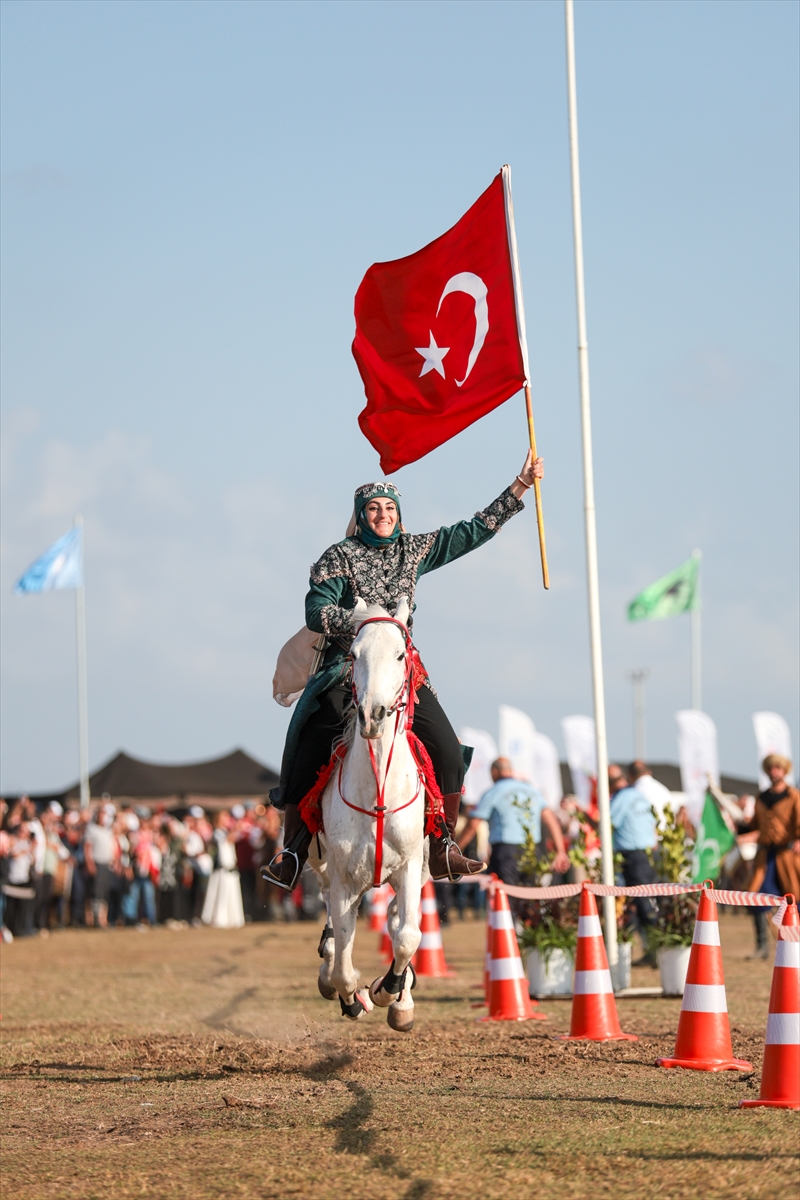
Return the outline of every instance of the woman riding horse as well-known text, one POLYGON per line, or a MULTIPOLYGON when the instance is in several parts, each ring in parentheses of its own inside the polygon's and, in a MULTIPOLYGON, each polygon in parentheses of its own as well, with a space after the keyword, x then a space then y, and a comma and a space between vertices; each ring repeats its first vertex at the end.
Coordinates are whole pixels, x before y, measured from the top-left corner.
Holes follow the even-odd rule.
MULTIPOLYGON (((354 635, 353 610, 358 598, 394 614, 401 596, 406 596, 413 614, 416 582, 423 575, 461 557, 488 541, 510 517, 523 510, 522 497, 543 474, 542 460, 529 454, 519 476, 498 498, 472 518, 426 535, 407 534, 401 523, 400 494, 392 483, 366 483, 355 492, 353 517, 344 540, 329 548, 312 568, 305 608, 308 629, 324 635, 329 642, 320 669, 308 682, 289 727, 282 765, 278 805, 285 808, 284 851, 262 873, 269 881, 291 892, 305 864, 312 836, 301 817, 298 805, 316 783, 319 771, 329 762, 334 744, 344 731, 351 692, 348 655, 354 635)), ((485 863, 464 857, 453 838, 459 811, 465 768, 461 745, 426 676, 417 696, 412 728, 427 749, 443 799, 444 818, 437 835, 430 834, 429 870, 433 879, 454 879, 484 871, 485 863)))

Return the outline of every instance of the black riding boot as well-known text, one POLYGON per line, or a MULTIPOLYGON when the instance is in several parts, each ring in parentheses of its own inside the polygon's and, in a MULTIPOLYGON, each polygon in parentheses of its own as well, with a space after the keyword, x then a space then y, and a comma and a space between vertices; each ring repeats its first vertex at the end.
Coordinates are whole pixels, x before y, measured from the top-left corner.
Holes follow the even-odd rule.
POLYGON ((309 847, 313 836, 299 814, 299 806, 288 802, 285 809, 284 830, 284 846, 280 854, 275 856, 269 864, 261 868, 261 875, 267 881, 289 892, 294 891, 308 856, 309 847))
POLYGON ((461 803, 461 792, 443 795, 444 813, 441 838, 430 834, 429 870, 433 879, 446 879, 456 883, 463 875, 478 874, 486 869, 486 863, 465 857, 453 837, 461 803))

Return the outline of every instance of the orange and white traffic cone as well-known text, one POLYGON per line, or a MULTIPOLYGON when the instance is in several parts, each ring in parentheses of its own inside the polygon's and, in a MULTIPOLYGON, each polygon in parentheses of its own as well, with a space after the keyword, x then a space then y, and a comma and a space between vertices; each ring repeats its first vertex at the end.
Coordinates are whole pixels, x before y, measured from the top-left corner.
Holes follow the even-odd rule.
POLYGON ((752 1070, 752 1064, 733 1057, 726 997, 716 902, 704 890, 700 898, 679 1022, 674 1057, 657 1059, 657 1066, 676 1067, 716 1072, 723 1070, 752 1070))
POLYGON ((495 897, 497 876, 493 875, 491 880, 486 907, 486 940, 484 964, 484 995, 485 1003, 488 1007, 490 990, 491 976, 492 936, 493 936, 492 915, 495 905, 495 897))
POLYGON ((421 939, 419 947, 411 961, 417 976, 438 978, 451 977, 456 973, 448 967, 444 955, 435 889, 433 883, 429 880, 423 885, 421 903, 421 939))
POLYGON ((384 883, 381 887, 372 889, 370 899, 369 927, 371 931, 382 933, 387 916, 388 905, 394 893, 389 883, 384 883))
POLYGON ((760 1094, 758 1099, 740 1101, 740 1108, 773 1107, 800 1110, 800 925, 795 897, 790 894, 785 897, 787 904, 777 942, 768 1015, 760 1094))
POLYGON ((491 953, 492 926, 490 919, 497 876, 493 875, 488 878, 488 886, 486 890, 486 933, 483 975, 483 991, 484 999, 480 1001, 475 1000, 471 1002, 471 1008, 480 1008, 488 1006, 489 1000, 491 953))
POLYGON ((637 1036, 625 1033, 620 1029, 609 968, 595 896, 584 886, 581 892, 570 1032, 564 1040, 638 1040, 637 1036))
POLYGON ((494 894, 489 916, 491 931, 491 952, 488 1003, 489 1015, 478 1020, 508 1020, 547 1019, 546 1015, 535 1011, 529 995, 528 983, 520 956, 513 918, 504 888, 499 882, 494 888, 494 894))

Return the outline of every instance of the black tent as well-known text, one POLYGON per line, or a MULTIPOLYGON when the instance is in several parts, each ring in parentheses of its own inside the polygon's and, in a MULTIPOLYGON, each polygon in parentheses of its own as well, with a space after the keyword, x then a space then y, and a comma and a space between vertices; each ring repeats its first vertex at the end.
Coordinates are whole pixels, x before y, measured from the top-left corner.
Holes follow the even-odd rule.
MULTIPOLYGON (((156 764, 135 759, 122 751, 90 776, 90 792, 94 799, 107 793, 116 801, 138 801, 155 802, 168 809, 199 803, 208 808, 222 808, 243 799, 263 799, 278 780, 276 773, 241 750, 237 749, 220 758, 196 763, 173 765, 156 764)), ((80 796, 80 787, 77 783, 64 792, 54 795, 32 797, 39 803, 56 799, 66 806, 74 807, 80 796)))

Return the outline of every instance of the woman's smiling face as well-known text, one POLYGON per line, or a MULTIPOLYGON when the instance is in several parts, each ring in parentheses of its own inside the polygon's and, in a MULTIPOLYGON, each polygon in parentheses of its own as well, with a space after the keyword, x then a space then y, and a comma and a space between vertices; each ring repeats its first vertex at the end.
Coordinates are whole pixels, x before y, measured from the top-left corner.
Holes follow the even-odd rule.
POLYGON ((390 537, 394 530, 398 520, 397 506, 394 500, 381 497, 372 500, 365 506, 364 513, 368 526, 377 537, 390 537))

